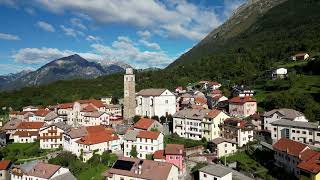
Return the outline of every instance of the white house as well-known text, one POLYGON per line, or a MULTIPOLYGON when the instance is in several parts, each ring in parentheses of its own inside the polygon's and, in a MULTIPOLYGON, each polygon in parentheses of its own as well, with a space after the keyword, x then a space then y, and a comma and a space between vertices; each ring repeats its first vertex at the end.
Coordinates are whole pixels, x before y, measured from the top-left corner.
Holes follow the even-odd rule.
POLYGON ((272 71, 272 79, 283 79, 287 77, 287 73, 288 73, 286 68, 278 68, 272 71))
POLYGON ((236 151, 237 153, 237 143, 238 142, 227 139, 219 137, 218 137, 209 142, 210 150, 214 153, 216 154, 217 158, 220 158, 224 156, 228 156, 234 154, 236 151))
POLYGON ((263 125, 265 130, 271 130, 271 126, 270 124, 275 121, 283 119, 285 120, 296 121, 304 122, 308 122, 308 121, 304 115, 304 114, 300 112, 293 109, 289 109, 284 108, 280 109, 276 109, 266 112, 262 115, 263 117, 263 125))
POLYGON ((229 169, 223 166, 216 164, 211 164, 209 165, 199 169, 199 180, 232 180, 232 171, 229 169))
POLYGON ((250 96, 237 96, 239 97, 234 97, 231 99, 229 99, 229 113, 230 115, 235 117, 239 117, 244 118, 242 117, 247 117, 256 113, 257 109, 257 103, 255 99, 250 96))
POLYGON ((10 160, 1 160, 0 163, 0 180, 10 180, 11 174, 10 176, 9 170, 12 164, 10 160))
POLYGON ((106 105, 106 113, 107 113, 114 116, 122 116, 122 106, 118 104, 109 104, 111 105, 106 105))
POLYGON ((121 157, 115 162, 111 168, 106 171, 103 175, 105 180, 161 180, 179 180, 179 172, 178 167, 170 163, 154 161, 150 160, 144 160, 136 158, 121 157))
POLYGON ((63 145, 63 133, 72 127, 62 122, 58 122, 60 123, 56 123, 48 125, 43 126, 39 131, 40 147, 42 149, 53 149, 58 148, 63 145))
POLYGON ((101 97, 100 100, 104 103, 102 104, 108 105, 113 104, 111 102, 113 97, 111 96, 107 97, 101 97))
POLYGON ((23 107, 23 112, 33 112, 38 110, 38 107, 32 106, 25 106, 27 107, 23 107))
POLYGON ((45 109, 40 109, 36 111, 35 111, 33 115, 29 117, 29 121, 36 122, 47 122, 45 123, 49 124, 60 122, 63 122, 63 119, 56 114, 55 112, 45 109))
POLYGON ((225 120, 223 125, 222 128, 222 137, 232 140, 236 142, 237 142, 238 146, 241 147, 246 144, 253 140, 253 133, 254 127, 250 122, 243 120, 235 118, 229 118, 225 120))
POLYGON ((152 117, 152 116, 156 116, 160 117, 162 116, 173 115, 176 111, 176 96, 171 92, 167 89, 143 89, 136 94, 136 115, 152 117))
POLYGON ((141 159, 146 159, 146 156, 152 154, 156 151, 165 149, 164 148, 164 143, 163 138, 164 138, 163 134, 159 132, 147 131, 128 130, 125 135, 124 138, 124 156, 127 157, 131 157, 130 153, 133 147, 137 148, 136 149, 138 154, 137 157, 141 159))
POLYGON ((83 113, 81 119, 79 116, 78 122, 80 125, 85 126, 105 125, 109 125, 110 115, 104 112, 100 112, 97 111, 93 112, 87 112, 83 113))
POLYGON ((40 128, 46 123, 42 122, 20 122, 16 129, 15 134, 14 132, 13 137, 14 143, 30 143, 34 142, 38 139, 38 135, 40 128))
POLYGON ((161 132, 165 131, 164 130, 163 125, 157 121, 152 119, 146 118, 142 118, 137 122, 133 125, 134 130, 152 131, 150 130, 155 129, 161 132))
POLYGON ((296 141, 314 146, 320 147, 320 128, 318 124, 316 123, 298 121, 294 121, 282 119, 278 120, 271 123, 271 136, 273 143, 277 142, 279 139, 284 138, 290 139, 296 141))
POLYGON ((34 162, 30 162, 13 167, 11 171, 11 180, 56 180, 60 179, 71 180, 76 180, 76 179, 69 170, 69 169, 56 165, 39 162, 33 161, 34 162))

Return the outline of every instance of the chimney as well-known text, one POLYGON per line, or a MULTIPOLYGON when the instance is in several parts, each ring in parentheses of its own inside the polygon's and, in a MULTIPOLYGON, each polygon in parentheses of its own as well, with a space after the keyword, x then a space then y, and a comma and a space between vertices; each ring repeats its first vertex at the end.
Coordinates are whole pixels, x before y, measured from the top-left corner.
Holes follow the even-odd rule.
POLYGON ((142 165, 140 163, 138 166, 138 174, 141 175, 142 171, 142 165))

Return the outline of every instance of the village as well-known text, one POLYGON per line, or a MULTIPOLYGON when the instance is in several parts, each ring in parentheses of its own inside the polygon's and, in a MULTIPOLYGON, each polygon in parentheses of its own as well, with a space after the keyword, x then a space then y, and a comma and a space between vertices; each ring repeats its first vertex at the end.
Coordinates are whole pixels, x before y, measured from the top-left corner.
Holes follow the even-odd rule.
MULTIPOLYGON (((20 159, 18 152, 10 158, 2 155, 4 160, 0 161, 1 179, 23 180, 50 179, 77 179, 67 167, 49 163, 51 158, 58 158, 61 154, 68 152, 84 163, 91 162, 98 156, 109 155, 114 155, 115 159, 100 175, 106 180, 147 179, 169 180, 188 179, 223 179, 227 180, 236 179, 263 179, 272 172, 276 174, 275 169, 283 169, 292 179, 319 178, 320 167, 319 162, 320 154, 317 150, 320 146, 320 125, 309 121, 302 113, 293 109, 282 108, 264 112, 258 112, 257 102, 255 98, 255 90, 243 85, 232 86, 231 97, 226 97, 220 89, 222 84, 218 82, 205 80, 193 83, 185 87, 179 86, 172 91, 168 89, 143 89, 136 92, 135 76, 133 68, 127 68, 124 77, 124 98, 116 100, 112 97, 102 97, 98 99, 81 100, 44 107, 30 106, 25 107, 20 111, 10 111, 9 120, 1 127, 0 142, 2 147, 16 146, 20 148, 27 144, 35 144, 43 153, 20 159), (255 155, 256 159, 251 158, 250 153, 255 155)), ((283 68, 274 70, 270 78, 286 78, 287 70, 283 68)))

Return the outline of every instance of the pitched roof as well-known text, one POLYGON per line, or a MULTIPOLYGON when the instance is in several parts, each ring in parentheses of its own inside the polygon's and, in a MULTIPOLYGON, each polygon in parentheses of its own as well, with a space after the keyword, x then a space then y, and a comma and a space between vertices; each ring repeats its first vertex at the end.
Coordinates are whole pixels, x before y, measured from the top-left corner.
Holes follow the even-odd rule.
POLYGON ((214 118, 218 116, 221 112, 221 111, 217 109, 214 109, 212 110, 206 114, 206 117, 210 118, 214 118))
POLYGON ((199 170, 199 171, 215 176, 219 177, 223 177, 233 172, 231 171, 227 168, 220 165, 215 164, 211 164, 211 165, 206 166, 200 169, 199 170))
POLYGON ((159 96, 167 89, 144 89, 140 90, 137 94, 139 96, 159 96))
POLYGON ((205 110, 199 109, 200 110, 196 109, 185 109, 181 110, 177 112, 173 115, 173 117, 180 118, 186 118, 191 119, 202 120, 206 115, 206 114, 210 112, 212 110, 204 109, 205 110))
POLYGON ((10 167, 11 163, 11 161, 9 160, 1 160, 0 163, 0 170, 6 170, 10 167))
POLYGON ((81 112, 93 112, 98 110, 90 104, 88 105, 81 110, 81 112))
POLYGON ((101 131, 103 132, 92 133, 87 135, 76 141, 77 143, 82 144, 88 145, 97 144, 101 143, 116 140, 120 138, 116 135, 109 132, 111 131, 101 131))
POLYGON ((104 174, 105 177, 112 177, 113 174, 127 176, 139 179, 143 179, 162 180, 167 180, 171 170, 174 165, 170 163, 156 161, 150 160, 142 160, 137 158, 133 158, 121 157, 114 163, 113 167, 106 171, 104 174), (136 173, 136 171, 139 165, 141 165, 141 173, 136 173))
POLYGON ((295 121, 288 120, 282 119, 275 121, 271 123, 270 124, 274 125, 290 127, 299 127, 313 129, 318 129, 318 124, 316 123, 307 122, 295 121))
POLYGON ((1 129, 2 130, 6 130, 4 131, 9 130, 15 130, 19 125, 22 121, 17 119, 13 119, 15 120, 11 120, 6 123, 1 129))
POLYGON ((297 57, 304 56, 309 53, 298 53, 293 56, 297 57))
POLYGON ((87 117, 89 117, 98 118, 104 114, 105 114, 105 112, 101 112, 96 111, 92 112, 87 112, 82 116, 87 117))
POLYGON ((167 144, 165 148, 165 154, 168 155, 183 155, 184 153, 184 145, 178 144, 167 144))
POLYGON ((253 98, 249 96, 241 97, 237 96, 239 97, 234 97, 231 99, 229 99, 229 103, 232 103, 243 104, 247 102, 255 102, 257 101, 253 98))
POLYGON ((46 123, 42 122, 21 122, 17 127, 17 129, 39 129, 46 123))
POLYGON ((90 100, 80 100, 76 102, 79 102, 81 104, 91 104, 98 108, 103 107, 104 107, 104 105, 102 101, 100 100, 92 99, 88 99, 90 100))
POLYGON ((50 179, 61 167, 61 166, 50 164, 39 162, 28 172, 26 173, 30 176, 33 176, 46 179, 50 179))
POLYGON ((38 136, 39 132, 37 131, 16 131, 14 134, 14 136, 25 137, 27 137, 38 136))
POLYGON ((40 109, 34 112, 35 116, 45 117, 45 116, 51 112, 52 111, 44 109, 40 109))
POLYGON ((211 94, 222 94, 222 91, 220 90, 213 90, 212 89, 211 94))
POLYGON ((153 159, 165 159, 164 150, 159 150, 155 151, 153 155, 153 159))
MULTIPOLYGON (((104 131, 106 131, 106 128, 105 127, 101 125, 96 125, 98 126, 89 126, 85 127, 83 126, 76 128, 71 128, 64 133, 68 135, 72 138, 76 138, 83 137, 91 133, 96 133, 104 131)), ((114 131, 111 130, 107 130, 112 132, 114 131)))
POLYGON ((285 152, 290 155, 297 157, 299 157, 300 153, 308 147, 308 146, 299 142, 295 141, 285 138, 280 138, 273 146, 273 148, 279 151, 285 152))
POLYGON ((224 120, 224 125, 233 126, 237 128, 241 128, 246 127, 244 126, 248 123, 247 122, 241 119, 235 118, 228 118, 224 120))
POLYGON ((146 131, 139 131, 138 135, 137 133, 137 138, 153 139, 155 140, 159 137, 160 133, 161 132, 146 131))
POLYGON ((300 117, 305 115, 304 114, 300 112, 293 109, 281 108, 283 109, 274 109, 270 111, 264 113, 263 116, 268 117, 269 117, 276 113, 280 114, 282 119, 292 120, 296 118, 296 117, 300 117))
POLYGON ((297 165, 297 167, 303 170, 314 174, 318 174, 320 171, 320 154, 319 152, 315 152, 315 153, 309 160, 305 161, 302 162, 297 165))
POLYGON ((228 142, 233 144, 237 144, 237 142, 233 141, 232 140, 219 137, 214 139, 211 141, 211 142, 217 145, 224 142, 228 142))
POLYGON ((207 99, 204 97, 195 97, 195 102, 201 103, 202 104, 206 104, 207 103, 207 99))
POLYGON ((137 136, 139 132, 140 131, 132 130, 127 130, 127 131, 124 136, 124 139, 127 140, 132 141, 136 141, 137 136))
POLYGON ((74 103, 64 103, 62 104, 58 104, 57 107, 59 109, 66 109, 73 108, 74 103))
POLYGON ((134 124, 134 128, 145 130, 148 130, 151 125, 155 122, 155 120, 147 118, 141 118, 138 122, 134 124))

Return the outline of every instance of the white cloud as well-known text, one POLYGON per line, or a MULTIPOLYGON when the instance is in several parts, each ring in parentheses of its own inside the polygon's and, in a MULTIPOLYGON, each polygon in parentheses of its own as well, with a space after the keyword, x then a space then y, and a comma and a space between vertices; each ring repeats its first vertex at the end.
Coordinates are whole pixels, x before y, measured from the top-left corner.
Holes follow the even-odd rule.
POLYGON ((146 47, 149 48, 157 50, 160 50, 161 49, 159 45, 160 44, 148 42, 149 41, 145 40, 142 39, 138 41, 140 42, 140 43, 146 47))
POLYGON ((42 65, 46 63, 56 59, 74 54, 78 54, 84 58, 91 61, 96 60, 101 60, 101 56, 97 54, 86 52, 85 53, 77 52, 70 50, 60 50, 56 48, 51 48, 44 47, 40 48, 27 48, 21 49, 11 57, 17 62, 27 64, 38 64, 42 65))
POLYGON ((130 24, 137 27, 147 28, 153 32, 162 32, 164 36, 184 37, 198 40, 202 38, 210 31, 222 23, 222 21, 214 10, 201 6, 197 6, 184 0, 177 1, 173 0, 165 0, 164 2, 156 0, 138 0, 140 1, 132 0, 93 0, 88 3, 87 0, 39 0, 35 0, 39 4, 46 8, 51 12, 60 13, 66 11, 75 11, 83 13, 100 23, 121 23, 130 24))
POLYGON ((99 36, 88 35, 86 38, 87 41, 93 41, 97 42, 102 41, 102 38, 98 37, 99 36))
POLYGON ((4 40, 22 40, 16 35, 4 33, 0 33, 0 41, 1 39, 4 40))
POLYGON ((55 28, 50 24, 46 22, 42 21, 38 21, 36 25, 40 28, 46 31, 51 32, 55 32, 55 28))
POLYGON ((29 7, 25 8, 24 7, 25 12, 26 12, 31 15, 35 15, 36 14, 34 9, 29 7))
POLYGON ((65 27, 64 25, 60 25, 60 27, 65 34, 65 35, 74 37, 75 38, 79 35, 84 36, 85 34, 83 32, 76 30, 72 28, 65 27))
POLYGON ((148 39, 152 36, 151 35, 150 31, 146 30, 144 31, 138 31, 137 33, 140 38, 144 39, 148 39))
POLYGON ((0 70, 1 74, 0 75, 5 75, 11 73, 15 73, 20 72, 24 70, 32 70, 30 71, 34 70, 34 68, 27 66, 20 65, 10 64, 0 64, 0 70))
POLYGON ((70 21, 71 24, 75 27, 79 28, 83 30, 87 30, 87 27, 82 23, 81 19, 77 18, 71 18, 70 21))

